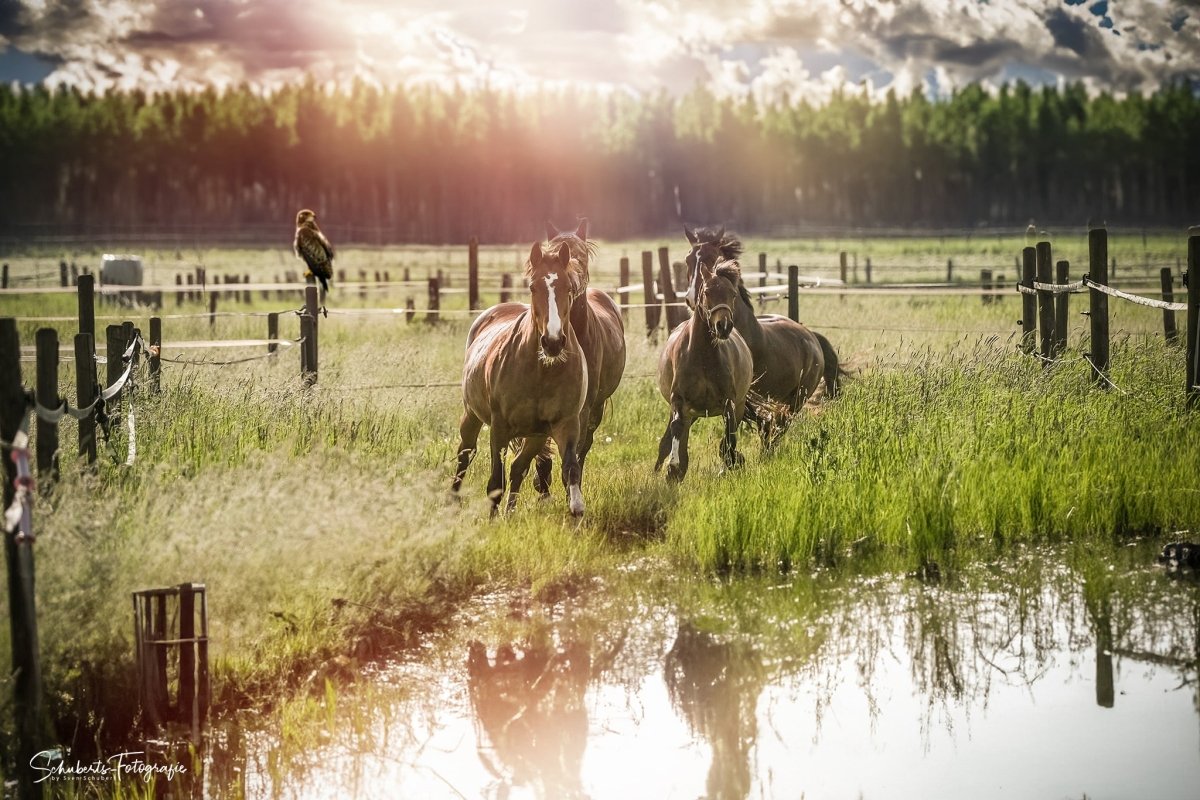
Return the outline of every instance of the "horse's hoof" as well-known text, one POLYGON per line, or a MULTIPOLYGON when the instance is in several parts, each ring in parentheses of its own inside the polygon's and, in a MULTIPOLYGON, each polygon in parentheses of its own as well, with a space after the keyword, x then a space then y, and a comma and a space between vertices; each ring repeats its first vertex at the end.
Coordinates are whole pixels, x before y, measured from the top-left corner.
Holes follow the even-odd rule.
POLYGON ((576 485, 569 486, 569 505, 570 513, 576 518, 581 517, 584 513, 584 503, 580 487, 576 485))
POLYGON ((667 468, 666 478, 669 483, 678 483, 682 481, 684 477, 684 473, 678 468, 672 465, 667 468))
POLYGON ((540 502, 544 502, 548 501, 552 499, 551 493, 548 491, 540 493, 538 498, 540 502))

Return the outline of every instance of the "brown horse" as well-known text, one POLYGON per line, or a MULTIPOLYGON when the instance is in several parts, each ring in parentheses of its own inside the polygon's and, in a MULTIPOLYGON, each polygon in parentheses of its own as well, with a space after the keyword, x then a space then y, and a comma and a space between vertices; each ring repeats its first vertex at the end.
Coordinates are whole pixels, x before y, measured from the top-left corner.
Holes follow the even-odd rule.
POLYGON ((739 300, 734 307, 734 324, 753 354, 755 377, 753 391, 771 401, 784 404, 791 413, 798 411, 816 390, 823 377, 826 383, 826 396, 835 397, 838 392, 838 377, 842 373, 836 353, 825 337, 786 317, 775 315, 755 316, 752 300, 742 280, 738 258, 742 251, 741 242, 722 228, 694 231, 685 227, 685 233, 692 247, 685 260, 691 277, 688 293, 690 303, 697 265, 704 265, 729 279, 737 289, 739 300))
POLYGON ((564 243, 553 255, 545 255, 540 243, 533 244, 526 270, 531 294, 530 305, 511 303, 494 306, 475 320, 468 333, 463 380, 464 415, 461 419, 457 469, 451 488, 457 493, 476 450, 477 437, 483 424, 491 426, 491 476, 487 487, 495 514, 505 489, 504 456, 512 439, 524 438, 519 452, 511 466, 508 508, 513 508, 528 467, 550 437, 554 439, 562 458, 562 477, 572 515, 584 514, 578 453, 580 438, 580 417, 588 392, 588 368, 572 323, 572 306, 584 288, 584 274, 573 265, 569 247, 564 243))
MULTIPOLYGON (((593 441, 594 434, 603 418, 605 404, 620 385, 626 361, 626 350, 621 312, 608 293, 588 287, 581 298, 585 301, 575 303, 572 308, 571 323, 585 356, 588 369, 588 392, 580 418, 580 443, 578 452, 581 474, 593 441)), ((587 240, 587 218, 582 218, 574 233, 559 231, 550 221, 546 222, 546 252, 555 251, 565 243, 570 249, 571 258, 584 275, 585 284, 590 280, 589 265, 595 250, 595 245, 587 240)), ((548 496, 552 464, 549 450, 538 456, 534 488, 544 497, 548 496)))
POLYGON ((671 413, 667 428, 660 442, 656 471, 668 461, 667 480, 682 481, 687 472, 689 431, 696 418, 721 415, 724 421, 724 433, 719 449, 725 466, 730 469, 743 461, 736 449, 736 430, 746 411, 747 395, 753 376, 752 355, 742 336, 735 330, 734 315, 738 300, 736 287, 726 276, 717 274, 706 265, 700 264, 694 284, 695 311, 689 320, 674 329, 660 358, 658 378, 660 392, 670 405, 671 413))

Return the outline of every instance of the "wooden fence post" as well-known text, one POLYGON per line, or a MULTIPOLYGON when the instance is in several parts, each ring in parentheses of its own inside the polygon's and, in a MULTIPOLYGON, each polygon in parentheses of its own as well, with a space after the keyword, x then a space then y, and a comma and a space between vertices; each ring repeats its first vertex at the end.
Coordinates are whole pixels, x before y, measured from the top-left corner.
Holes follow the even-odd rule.
POLYGON ((314 331, 313 318, 306 310, 300 313, 300 332, 301 336, 300 351, 300 372, 302 381, 307 385, 312 385, 315 381, 315 377, 311 363, 312 352, 310 346, 315 337, 314 331))
POLYGON ((870 257, 865 258, 865 281, 868 285, 872 283, 872 266, 870 257))
POLYGON ((311 376, 310 385, 316 383, 319 370, 319 320, 318 289, 314 282, 305 287, 305 312, 312 318, 311 331, 311 336, 307 342, 309 351, 309 369, 311 376))
POLYGON ((658 298, 655 289, 655 281, 653 271, 653 253, 649 251, 642 251, 642 266, 645 301, 645 318, 648 336, 653 335, 658 327, 662 311, 661 302, 658 298))
POLYGON ((428 309, 425 320, 426 322, 431 324, 437 322, 439 318, 440 304, 440 281, 438 277, 430 277, 428 280, 428 309))
MULTIPOLYGON (((1054 293, 1044 290, 1038 290, 1038 322, 1040 337, 1040 350, 1042 357, 1048 361, 1053 358, 1054 331, 1054 293)), ((1050 241, 1041 241, 1036 244, 1036 275, 1038 283, 1049 284, 1053 282, 1052 248, 1050 241)))
POLYGON ((988 269, 981 269, 980 277, 981 287, 983 290, 981 297, 983 304, 990 304, 993 299, 990 293, 993 287, 992 270, 988 269))
MULTIPOLYGON (((1163 309, 1164 340, 1169 344, 1176 344, 1178 340, 1178 333, 1176 323, 1175 312, 1169 309, 1163 309)), ((1162 300, 1167 303, 1174 303, 1173 280, 1171 267, 1163 267, 1160 271, 1160 278, 1162 294, 1162 300)))
MULTIPOLYGON (((1055 300, 1054 319, 1055 324, 1054 331, 1054 357, 1061 357, 1067 348, 1068 328, 1068 320, 1069 292, 1060 292, 1054 295, 1055 300)), ((1056 273, 1055 282, 1060 285, 1069 283, 1069 261, 1061 260, 1056 263, 1056 273)))
POLYGON ((630 278, 630 270, 628 257, 622 256, 619 261, 619 269, 618 290, 624 289, 626 291, 618 291, 618 301, 621 307, 623 324, 628 322, 628 311, 627 307, 630 301, 628 289, 630 278))
POLYGON ((159 393, 161 389, 161 356, 162 334, 162 320, 158 317, 151 317, 149 323, 149 348, 147 352, 150 390, 155 393, 159 393))
POLYGON ((411 324, 415 317, 416 312, 415 301, 413 297, 410 296, 406 298, 406 304, 405 317, 406 323, 411 324))
POLYGON ((468 309, 473 310, 480 308, 479 287, 478 237, 472 236, 469 242, 468 263, 468 309))
MULTIPOLYGON (((106 366, 106 380, 103 388, 113 385, 120 377, 123 371, 122 358, 124 347, 122 346, 123 332, 121 325, 107 325, 106 330, 106 342, 105 346, 106 366)), ((110 411, 109 416, 114 418, 119 412, 122 395, 118 393, 108 403, 105 411, 110 411)))
MULTIPOLYGON (((1022 292, 1022 317, 1020 321, 1022 328, 1021 348, 1025 353, 1030 354, 1034 351, 1036 342, 1036 322, 1037 314, 1036 295, 1026 292, 1022 292)), ((1034 247, 1025 247, 1022 252, 1021 279, 1020 285, 1032 291, 1036 273, 1036 255, 1034 247)))
POLYGON ((1188 243, 1187 298, 1187 357, 1186 380, 1186 400, 1188 407, 1195 408, 1200 402, 1200 345, 1200 226, 1194 226, 1189 229, 1188 243))
POLYGON ((847 268, 847 253, 842 250, 839 254, 840 278, 843 284, 848 283, 847 268))
POLYGON ((209 315, 210 329, 215 328, 218 299, 218 292, 214 291, 209 293, 209 315))
POLYGON ((183 281, 183 276, 177 273, 175 276, 175 284, 176 288, 175 297, 175 305, 178 306, 182 305, 184 293, 182 289, 183 281))
POLYGON ((669 249, 661 246, 658 250, 659 264, 660 262, 659 279, 660 289, 664 299, 664 306, 666 311, 667 325, 668 332, 688 318, 686 309, 677 305, 678 300, 675 291, 671 265, 669 259, 669 249))
MULTIPOLYGON (((86 408, 96 399, 96 374, 93 339, 91 334, 79 333, 74 338, 75 364, 78 408, 86 408)), ((78 421, 78 455, 87 457, 87 463, 92 464, 96 459, 95 417, 93 413, 78 421)))
POLYGON ((268 331, 267 336, 270 341, 268 345, 268 353, 276 353, 278 346, 274 340, 278 339, 278 334, 279 316, 278 312, 270 312, 267 317, 268 331))
POLYGON ((0 272, 0 288, 7 289, 9 285, 9 263, 4 263, 0 272))
MULTIPOLYGON (((1094 288, 1089 291, 1090 299, 1089 311, 1090 323, 1090 360, 1094 370, 1096 383, 1104 388, 1108 386, 1107 380, 1110 364, 1108 296, 1094 288)), ((1108 285, 1107 230, 1103 227, 1090 229, 1088 234, 1089 250, 1089 277, 1094 283, 1108 285)))
POLYGON ((510 273, 504 273, 501 275, 499 301, 501 303, 505 303, 510 301, 510 292, 512 285, 512 277, 510 273))
POLYGON ((946 283, 953 283, 953 263, 952 259, 947 259, 946 283))
MULTIPOLYGON (((768 266, 767 261, 767 254, 761 251, 758 255, 758 268, 759 274, 758 287, 765 287, 767 283, 766 275, 768 266)), ((758 302, 760 310, 764 307, 766 302, 764 293, 760 293, 758 297, 758 302)))
MULTIPOLYGON (((57 331, 52 328, 42 328, 37 330, 35 337, 36 347, 36 400, 38 405, 50 411, 59 407, 58 385, 59 357, 57 331)), ((38 417, 36 421, 36 459, 38 476, 48 481, 57 481, 59 472, 58 467, 59 431, 57 422, 47 422, 38 417)))
POLYGON ((68 269, 68 264, 64 261, 60 261, 59 268, 60 287, 64 288, 69 286, 68 269))
POLYGON ((94 345, 96 332, 95 325, 94 290, 94 275, 80 275, 77 286, 77 301, 79 333, 89 334, 94 345))
MULTIPOLYGON (((21 798, 41 798, 43 785, 36 782, 30 762, 41 749, 42 711, 42 682, 40 666, 34 588, 34 561, 31 540, 21 535, 4 535, 4 542, 8 581, 12 676, 14 696, 17 796, 21 798)), ((15 319, 0 319, 0 439, 11 442, 15 439, 26 412, 26 398, 21 381, 19 336, 15 319)), ((18 463, 6 452, 3 458, 3 508, 9 508, 14 498, 18 473, 18 463)))
POLYGON ((799 322, 799 304, 798 281, 798 265, 789 265, 788 270, 788 316, 792 321, 799 322))

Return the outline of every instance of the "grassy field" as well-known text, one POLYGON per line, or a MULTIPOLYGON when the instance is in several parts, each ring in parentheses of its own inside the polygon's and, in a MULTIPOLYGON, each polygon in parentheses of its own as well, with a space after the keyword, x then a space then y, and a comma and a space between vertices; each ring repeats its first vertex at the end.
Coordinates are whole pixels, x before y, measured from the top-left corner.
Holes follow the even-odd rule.
MULTIPOLYGON (((1183 350, 1162 343, 1160 311, 1113 302, 1113 391, 1096 391, 1084 359, 1087 318, 1072 316, 1070 351, 1050 369, 1016 352, 1018 295, 985 305, 976 297, 802 296, 803 321, 827 334, 853 374, 841 399, 821 404, 795 423, 778 450, 766 457, 749 431, 740 439, 748 465, 737 474, 718 475, 717 421, 696 424, 688 480, 676 488, 651 470, 668 411, 652 380, 661 339, 647 338, 637 311, 627 326, 628 368, 588 460, 583 523, 571 521, 557 477, 553 502, 537 503, 528 492, 513 515, 491 522, 486 499, 487 449, 470 471, 459 503, 448 497, 461 403, 457 386, 468 315, 454 315, 438 325, 406 324, 401 316, 337 314, 343 309, 403 304, 404 286, 384 296, 330 295, 331 316, 321 322, 321 377, 316 388, 301 387, 296 350, 236 366, 164 364, 162 394, 137 393, 138 460, 127 469, 120 433, 94 473, 76 467, 74 422, 63 423, 63 479, 40 496, 35 512, 42 657, 58 741, 119 740, 128 731, 133 679, 130 591, 194 580, 209 586, 216 700, 221 709, 258 706, 354 677, 359 667, 408 645, 475 592, 500 585, 526 586, 545 600, 583 589, 594 578, 648 560, 667 569, 721 574, 787 570, 850 562, 862 554, 892 553, 902 565, 978 557, 1015 541, 1086 540, 1200 527, 1196 417, 1183 408, 1183 350)), ((164 356, 219 359, 262 351, 172 351, 170 341, 262 337, 262 316, 198 317, 201 305, 168 302, 164 356)), ((943 271, 946 258, 1010 260, 1021 244, 992 239, 940 249, 936 241, 870 242, 880 262, 918 257, 943 271)), ((213 272, 233 265, 256 281, 295 267, 284 251, 194 253, 213 272)), ((73 295, 0 297, 0 316, 73 316, 73 295)), ((750 242, 749 252, 806 253, 832 276, 842 242, 750 242)), ((616 258, 652 243, 601 244, 596 282, 614 279, 616 258)), ((461 264, 462 248, 411 255, 414 272, 461 264)), ((345 265, 405 263, 405 251, 347 250, 345 265)), ((21 282, 66 253, 8 258, 21 282)), ((259 313, 295 304, 256 295, 251 305, 221 305, 224 310, 259 313)), ((21 341, 31 345, 35 328, 51 323, 68 343, 75 323, 23 321, 21 341)), ((1158 259, 1173 258, 1184 242, 1152 236, 1148 245, 1158 259)), ((151 311, 100 305, 97 315, 144 320, 151 311)), ((516 248, 486 250, 484 264, 515 260, 516 248)), ((152 275, 167 283, 173 267, 147 257, 152 275)), ((73 365, 62 369, 62 394, 74 398, 73 365)), ((285 316, 281 336, 297 336, 296 318, 285 316)))

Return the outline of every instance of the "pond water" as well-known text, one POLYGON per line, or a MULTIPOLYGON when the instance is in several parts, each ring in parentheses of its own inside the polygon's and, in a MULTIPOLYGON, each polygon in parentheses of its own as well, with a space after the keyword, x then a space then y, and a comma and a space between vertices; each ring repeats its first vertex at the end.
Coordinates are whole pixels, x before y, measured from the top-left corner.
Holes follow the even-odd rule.
POLYGON ((616 581, 546 604, 518 595, 493 595, 474 605, 410 661, 388 665, 362 688, 325 706, 313 746, 287 745, 273 731, 244 735, 234 749, 214 751, 206 794, 309 798, 882 798, 899 797, 1194 798, 1200 786, 1200 585, 1153 565, 1161 541, 1130 546, 1021 549, 994 562, 908 574, 857 568, 763 580, 717 582, 666 576, 662 565, 643 565, 616 581))

